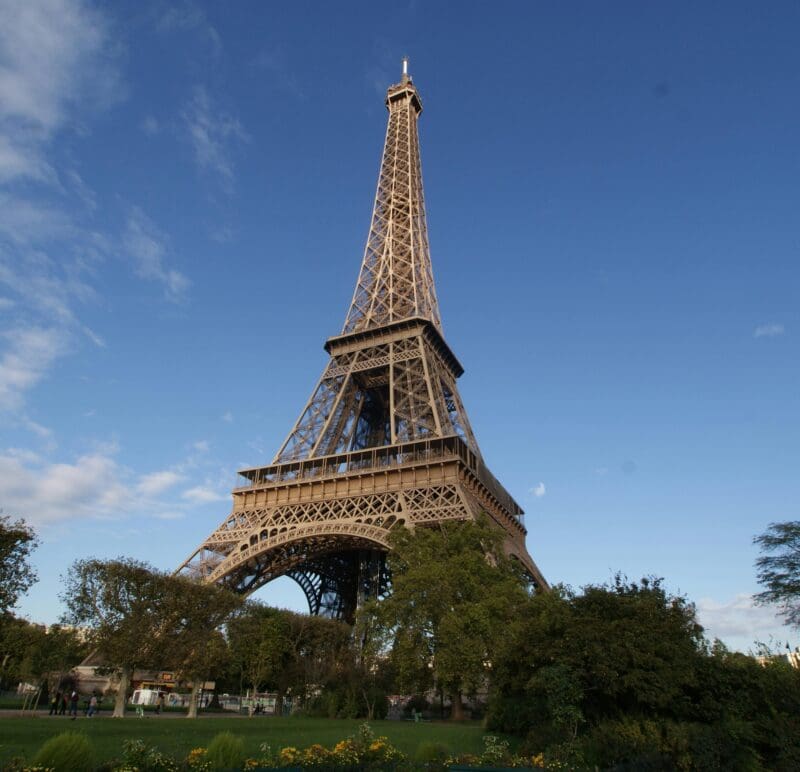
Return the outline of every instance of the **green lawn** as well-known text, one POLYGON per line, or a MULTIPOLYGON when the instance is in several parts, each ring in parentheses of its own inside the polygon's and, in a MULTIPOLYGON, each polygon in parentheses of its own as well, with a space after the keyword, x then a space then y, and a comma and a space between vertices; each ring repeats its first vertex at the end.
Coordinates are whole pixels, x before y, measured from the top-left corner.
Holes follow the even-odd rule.
MULTIPOLYGON (((141 739, 178 758, 182 758, 193 748, 206 745, 217 732, 230 731, 243 738, 248 755, 257 757, 261 743, 269 743, 273 749, 287 746, 304 747, 314 743, 330 746, 355 732, 362 722, 358 720, 259 717, 207 717, 191 720, 181 718, 150 716, 140 719, 132 715, 121 720, 104 716, 90 719, 80 716, 75 722, 65 718, 45 715, 31 718, 0 717, 0 769, 13 756, 22 756, 30 760, 41 745, 53 735, 68 730, 84 732, 91 740, 100 762, 119 757, 124 739, 141 739)), ((375 735, 386 735, 393 744, 411 757, 421 742, 441 742, 455 753, 479 753, 483 748, 482 738, 485 733, 478 722, 453 723, 439 722, 376 721, 371 724, 375 735)))

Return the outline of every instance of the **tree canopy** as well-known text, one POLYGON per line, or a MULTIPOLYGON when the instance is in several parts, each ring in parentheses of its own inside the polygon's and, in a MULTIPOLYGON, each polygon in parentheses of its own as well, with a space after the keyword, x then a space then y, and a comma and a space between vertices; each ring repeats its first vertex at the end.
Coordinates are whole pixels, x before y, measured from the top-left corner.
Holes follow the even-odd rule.
POLYGON ((46 681, 49 689, 56 688, 74 666, 78 664, 89 652, 87 645, 76 630, 55 625, 47 627, 9 616, 0 630, 0 661, 5 662, 2 670, 3 682, 0 688, 6 688, 20 681, 35 683, 46 681))
POLYGON ((729 652, 719 643, 709 646, 697 621, 694 606, 683 597, 667 593, 660 579, 646 578, 634 583, 618 575, 609 585, 590 585, 577 592, 563 586, 530 599, 526 611, 510 622, 504 644, 494 660, 488 719, 491 728, 524 736, 530 751, 546 753, 581 768, 716 769, 795 769, 800 759, 800 673, 781 662, 760 663, 753 657, 729 652))
POLYGON ((8 516, 0 514, 0 616, 7 614, 15 607, 18 600, 37 580, 37 574, 31 566, 29 560, 31 553, 38 545, 38 541, 32 528, 22 519, 12 520, 8 516))
POLYGON ((278 694, 278 710, 287 694, 291 694, 299 704, 306 704, 310 697, 329 684, 336 676, 340 663, 348 657, 350 641, 350 628, 344 623, 320 617, 299 614, 251 602, 228 622, 227 628, 232 665, 239 672, 241 685, 257 691, 271 690, 278 694))
POLYGON ((240 604, 240 599, 222 588, 163 573, 140 561, 121 558, 108 561, 90 559, 76 561, 66 579, 62 599, 67 606, 64 621, 87 629, 87 636, 101 664, 115 670, 120 678, 114 712, 115 717, 124 715, 126 693, 134 668, 173 668, 197 681, 205 676, 209 667, 207 646, 215 631, 240 604))
POLYGON ((392 641, 391 658, 397 670, 398 684, 401 689, 422 692, 432 687, 450 696, 454 718, 462 718, 462 696, 475 693, 485 685, 491 663, 508 624, 527 600, 526 586, 520 571, 502 550, 503 534, 484 521, 457 521, 435 528, 399 529, 393 536, 393 549, 388 558, 392 576, 392 595, 378 605, 377 614, 392 641))
POLYGON ((800 521, 772 522, 763 534, 754 537, 754 543, 760 547, 763 554, 756 560, 757 580, 764 590, 754 596, 757 603, 779 605, 786 624, 800 628, 800 521))

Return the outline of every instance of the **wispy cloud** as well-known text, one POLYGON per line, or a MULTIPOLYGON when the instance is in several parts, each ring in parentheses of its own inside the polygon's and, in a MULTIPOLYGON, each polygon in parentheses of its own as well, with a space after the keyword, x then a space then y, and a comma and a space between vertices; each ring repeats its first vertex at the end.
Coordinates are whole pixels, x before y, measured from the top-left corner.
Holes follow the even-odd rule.
POLYGON ((196 504, 200 504, 220 501, 228 498, 207 484, 203 486, 197 486, 187 490, 182 493, 183 498, 196 504))
POLYGON ((156 27, 161 33, 179 32, 192 32, 198 35, 209 43, 213 55, 219 55, 222 49, 221 37, 215 27, 210 23, 204 10, 194 3, 187 0, 183 3, 171 5, 156 21, 156 27))
POLYGON ((234 168, 231 156, 233 145, 250 139, 238 120, 214 105, 206 89, 201 86, 196 86, 182 113, 183 122, 194 153, 195 161, 202 171, 216 175, 226 189, 230 190, 234 180, 234 168))
POLYGON ((131 508, 133 502, 130 490, 121 479, 122 471, 111 455, 101 452, 84 455, 72 463, 26 463, 24 459, 6 452, 0 455, 0 499, 7 510, 23 517, 35 526, 84 517, 103 517, 118 516, 131 508))
POLYGON ((147 115, 141 124, 141 129, 147 136, 152 137, 156 135, 160 132, 161 128, 159 121, 153 115, 147 115))
POLYGON ((535 497, 540 498, 546 495, 546 487, 544 482, 539 482, 537 485, 530 489, 530 493, 535 497))
POLYGON ((126 251, 133 261, 135 273, 142 278, 158 282, 163 286, 166 297, 172 301, 182 301, 190 284, 189 279, 182 273, 166 265, 167 250, 165 237, 148 217, 136 206, 130 210, 127 220, 123 243, 126 251))
POLYGON ((72 348, 76 333, 85 335, 96 344, 103 345, 102 338, 78 320, 76 306, 96 297, 89 279, 102 253, 102 236, 76 224, 75 212, 89 215, 98 207, 95 195, 74 165, 59 169, 56 141, 61 135, 82 131, 85 118, 120 98, 122 90, 105 14, 83 0, 10 0, 0 3, 0 284, 10 293, 15 315, 14 328, 0 338, 0 408, 19 412, 15 419, 42 438, 50 432, 24 414, 25 393, 43 379, 54 360, 72 348))
POLYGON ((753 333, 753 338, 770 337, 776 337, 784 334, 785 330, 784 325, 779 323, 771 323, 762 325, 756 327, 753 333))
POLYGON ((24 403, 25 393, 40 381, 53 361, 67 351, 68 340, 60 330, 53 328, 19 328, 3 333, 0 339, 5 343, 5 349, 0 360, 0 410, 18 410, 24 403))
MULTIPOLYGON (((88 519, 103 519, 120 520, 132 516, 171 520, 180 519, 195 506, 227 498, 208 478, 201 485, 182 491, 178 487, 188 476, 187 469, 197 469, 196 457, 190 457, 167 468, 138 476, 129 468, 118 461, 119 449, 115 444, 100 444, 90 452, 66 461, 52 461, 49 452, 37 453, 25 448, 10 448, 0 451, 0 504, 7 511, 24 518, 36 527, 66 521, 88 519)), ((209 470, 214 464, 207 460, 204 465, 209 470)))
POLYGON ((183 480, 183 476, 172 470, 164 470, 145 475, 141 477, 137 485, 137 491, 146 496, 155 496, 163 493, 183 480))
POLYGON ((719 638, 735 649, 746 650, 752 646, 755 641, 768 642, 773 635, 783 627, 777 615, 777 609, 766 606, 758 606, 754 604, 751 595, 739 594, 726 603, 707 598, 698 601, 696 605, 699 622, 705 627, 707 638, 719 638))
POLYGON ((254 67, 265 72, 269 75, 268 83, 274 88, 295 97, 300 100, 304 100, 306 96, 283 50, 274 48, 270 50, 264 49, 257 54, 253 62, 254 67))
POLYGON ((56 173, 43 154, 43 149, 55 132, 63 126, 71 106, 80 98, 87 107, 90 103, 105 104, 119 97, 120 85, 108 49, 107 25, 102 14, 80 0, 8 0, 0 4, 0 50, 3 54, 0 72, 0 181, 28 178, 52 183, 57 179, 56 173))

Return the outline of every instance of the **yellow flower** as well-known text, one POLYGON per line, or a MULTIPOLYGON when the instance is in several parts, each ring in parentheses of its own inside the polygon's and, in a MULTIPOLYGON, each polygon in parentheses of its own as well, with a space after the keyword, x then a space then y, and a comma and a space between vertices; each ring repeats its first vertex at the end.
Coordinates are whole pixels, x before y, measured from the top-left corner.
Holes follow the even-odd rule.
POLYGON ((289 764, 296 763, 301 758, 301 753, 294 747, 290 746, 280 750, 279 758, 282 763, 289 764))

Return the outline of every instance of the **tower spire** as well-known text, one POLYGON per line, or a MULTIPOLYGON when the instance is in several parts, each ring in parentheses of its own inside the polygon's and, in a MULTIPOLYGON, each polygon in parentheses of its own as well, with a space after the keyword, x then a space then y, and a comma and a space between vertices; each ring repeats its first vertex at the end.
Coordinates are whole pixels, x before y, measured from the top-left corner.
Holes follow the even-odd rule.
POLYGON ((389 323, 416 317, 431 321, 441 334, 442 329, 431 264, 426 221, 417 122, 422 109, 422 103, 416 88, 408 75, 408 57, 403 57, 401 82, 388 88, 386 100, 389 116, 371 223, 360 271, 352 301, 342 332, 347 333, 370 329, 389 323))

